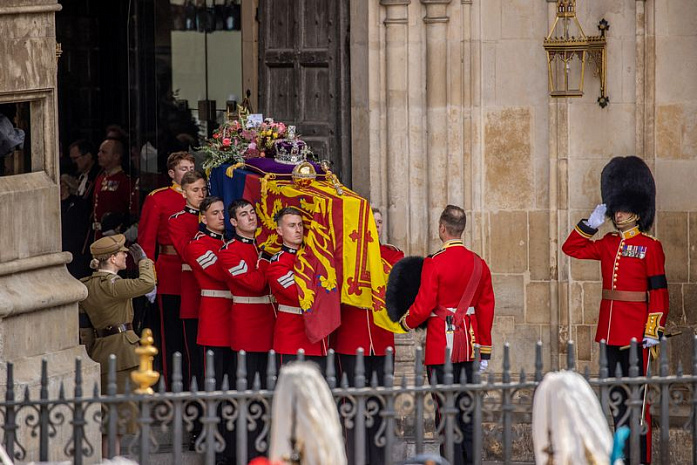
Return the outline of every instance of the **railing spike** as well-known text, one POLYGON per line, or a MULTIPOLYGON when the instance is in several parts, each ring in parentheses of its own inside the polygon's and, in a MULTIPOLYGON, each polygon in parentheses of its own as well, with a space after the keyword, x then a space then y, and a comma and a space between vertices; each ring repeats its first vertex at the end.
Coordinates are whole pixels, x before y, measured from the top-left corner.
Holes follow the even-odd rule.
POLYGON ((178 352, 174 352, 172 359, 173 364, 172 383, 172 392, 178 393, 183 391, 183 385, 182 362, 182 354, 178 352))
POLYGON ((603 338, 600 342, 599 365, 599 375, 600 379, 604 379, 609 377, 609 370, 607 356, 607 349, 606 342, 603 338))
POLYGON ((377 371, 373 371, 371 377, 370 384, 371 388, 377 388, 379 385, 378 376, 377 371))
POLYGON ((662 337, 660 342, 659 367, 659 373, 661 377, 668 376, 669 372, 668 351, 668 345, 666 337, 662 337))
POLYGON ((365 370, 364 349, 359 347, 356 352, 356 360, 354 378, 353 380, 349 379, 349 384, 358 388, 364 388, 366 380, 365 375, 366 374, 365 370))
POLYGON ((158 383, 158 392, 160 393, 164 393, 166 392, 166 388, 165 384, 164 377, 160 376, 158 383))
POLYGON ((247 380, 246 355, 246 351, 240 350, 237 354, 237 369, 236 374, 237 378, 236 383, 236 387, 237 391, 244 391, 248 389, 247 380))
POLYGON ((502 376, 502 380, 505 384, 510 382, 510 366, 511 368, 510 360, 510 345, 507 341, 504 345, 503 371, 502 376))
POLYGON ((573 340, 569 340, 567 344, 567 370, 572 371, 576 371, 575 350, 575 344, 573 340))
POLYGON ((519 375, 519 382, 521 383, 525 383, 526 381, 526 373, 524 368, 521 368, 519 375))
POLYGON ((423 386, 424 382, 423 377, 423 365, 422 361, 423 357, 423 349, 418 345, 415 350, 414 372, 415 374, 415 386, 419 387, 423 386))
POLYGON ((30 386, 26 385, 24 391, 24 402, 30 402, 30 394, 29 387, 30 386))
POLYGON ((266 380, 268 390, 274 390, 277 377, 276 354, 274 350, 270 350, 268 354, 267 367, 267 371, 266 375, 267 381, 266 380))
POLYGON ((193 394, 194 393, 198 392, 198 380, 196 376, 193 376, 190 385, 190 390, 193 394))
POLYGON ((544 369, 542 357, 542 352, 543 348, 541 340, 537 340, 535 348, 535 369, 534 378, 535 382, 541 382, 543 375, 543 369, 544 369))
POLYGON ((327 355, 326 379, 330 389, 336 388, 336 383, 337 381, 336 377, 335 358, 335 352, 333 349, 329 349, 327 355))
POLYGON ((587 364, 584 369, 584 379, 585 377, 586 381, 590 381, 591 374, 590 372, 590 368, 587 364))
POLYGON ((682 361, 680 360, 678 360, 677 370, 676 375, 678 377, 682 377, 684 374, 682 361))
POLYGON ((226 391, 230 390, 230 383, 228 373, 224 374, 223 379, 221 385, 221 391, 226 391))
POLYGON ((629 377, 638 377, 640 372, 639 369, 639 360, 638 343, 636 338, 632 338, 630 343, 629 366, 629 377))
POLYGON ((343 372, 341 377, 340 384, 341 388, 346 389, 350 386, 349 385, 348 376, 346 372, 343 372))
POLYGON ((386 350, 385 360, 385 364, 384 387, 392 388, 394 385, 394 366, 393 361, 394 351, 392 347, 388 347, 386 350))
POLYGON ((304 349, 299 349, 297 352, 297 360, 301 362, 305 361, 305 353, 304 349))
MULTIPOLYGON (((407 379, 404 373, 401 376, 401 380, 400 385, 401 389, 406 390, 408 386, 407 385, 407 379)), ((376 374, 375 371, 374 374, 376 374)))
POLYGON ((260 375, 257 371, 254 376, 252 388, 255 391, 259 391, 261 388, 261 382, 260 375))

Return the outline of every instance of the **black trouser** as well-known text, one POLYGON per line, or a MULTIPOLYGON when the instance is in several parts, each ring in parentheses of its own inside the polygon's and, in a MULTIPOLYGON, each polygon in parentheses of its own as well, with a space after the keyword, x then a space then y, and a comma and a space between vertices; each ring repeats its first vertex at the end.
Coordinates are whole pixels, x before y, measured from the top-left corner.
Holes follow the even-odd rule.
MULTIPOLYGON (((618 362, 620 365, 623 377, 629 376, 629 364, 630 348, 623 349, 619 346, 606 346, 609 375, 613 378, 616 374, 618 362)), ((616 429, 625 425, 631 427, 630 417, 632 412, 628 412, 627 402, 629 397, 628 393, 620 387, 615 387, 610 390, 610 398, 613 405, 615 397, 620 398, 617 411, 613 412, 613 418, 616 429)), ((646 437, 651 438, 651 420, 649 410, 649 406, 647 403, 645 415, 647 427, 647 434, 640 434, 640 463, 651 463, 649 439, 648 442, 646 437)), ((638 364, 639 372, 638 376, 644 376, 648 357, 648 349, 640 349, 640 355, 638 364)), ((631 451, 630 440, 627 440, 624 450, 625 454, 625 463, 631 463, 630 459, 631 451)), ((640 391, 640 399, 644 399, 644 387, 640 391)))
POLYGON ((157 301, 151 303, 143 296, 133 299, 134 313, 134 329, 138 336, 142 336, 142 330, 146 328, 151 329, 153 340, 153 345, 158 348, 158 353, 154 356, 153 363, 153 369, 163 374, 162 344, 160 314, 157 301))
POLYGON ((172 376, 173 370, 173 356, 175 352, 179 352, 182 356, 182 372, 184 380, 184 389, 188 391, 189 381, 185 374, 189 372, 189 355, 186 350, 183 323, 179 316, 180 304, 181 300, 180 295, 158 294, 158 304, 160 315, 162 346, 163 355, 162 356, 165 378, 165 382, 167 389, 171 389, 172 376))
MULTIPOLYGON (((206 353, 209 351, 213 352, 214 361, 213 365, 215 380, 215 386, 216 390, 221 390, 223 382, 224 376, 227 375, 230 388, 234 389, 234 383, 236 367, 236 359, 231 349, 227 347, 216 347, 206 346, 204 349, 206 353)), ((235 464, 236 438, 234 432, 227 429, 225 421, 222 417, 222 403, 218 408, 217 414, 220 421, 218 424, 218 429, 225 443, 225 447, 222 452, 216 454, 216 461, 227 460, 230 464, 235 464)), ((205 382, 201 388, 205 390, 205 382)))
MULTIPOLYGON (((463 443, 454 443, 454 461, 452 465, 469 465, 473 463, 473 428, 472 419, 471 415, 466 423, 463 419, 460 411, 456 416, 457 425, 463 434, 463 443)), ((468 384, 472 379, 473 362, 461 362, 459 363, 453 363, 453 374, 455 382, 459 383, 462 376, 462 371, 464 370, 468 384)), ((444 381, 444 365, 427 365, 429 380, 435 375, 437 384, 442 384, 444 381)), ((441 412, 443 407, 441 399, 436 396, 436 424, 439 425, 443 420, 441 412)), ((458 407, 463 396, 461 393, 455 400, 455 406, 458 407)), ((445 444, 441 444, 441 455, 445 456, 445 444)))
MULTIPOLYGON (((304 361, 316 363, 318 365, 323 376, 326 378, 327 356, 312 356, 304 355, 304 361)), ((277 354, 276 359, 277 365, 280 369, 281 366, 289 363, 298 360, 297 354, 277 354)))
POLYGON ((186 380, 185 386, 190 387, 190 380, 196 377, 197 386, 199 390, 204 390, 204 352, 203 347, 197 343, 198 325, 198 318, 182 319, 184 330, 184 341, 185 349, 188 354, 189 363, 187 372, 183 372, 186 380))
MULTIPOLYGON (((378 465, 384 463, 385 453, 384 448, 376 446, 376 437, 379 431, 382 421, 380 414, 382 411, 382 405, 379 398, 373 396, 366 399, 366 405, 375 403, 379 408, 372 414, 373 426, 366 426, 365 433, 365 461, 366 465, 378 465)), ((374 373, 377 378, 378 386, 384 386, 385 368, 385 356, 363 356, 364 363, 365 385, 370 386, 374 373)), ((339 354, 339 379, 343 379, 344 374, 346 374, 350 387, 355 387, 356 361, 358 356, 354 355, 339 354)), ((348 429, 343 425, 349 465, 355 463, 355 428, 348 429)))

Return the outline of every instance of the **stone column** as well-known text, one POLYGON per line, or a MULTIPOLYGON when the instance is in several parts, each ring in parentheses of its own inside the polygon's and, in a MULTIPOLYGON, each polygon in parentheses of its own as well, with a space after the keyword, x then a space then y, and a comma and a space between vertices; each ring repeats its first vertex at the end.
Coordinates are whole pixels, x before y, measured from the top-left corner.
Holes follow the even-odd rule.
POLYGON ((385 29, 385 54, 386 162, 387 210, 388 237, 398 246, 403 247, 408 244, 409 206, 407 200, 409 195, 408 158, 408 125, 407 34, 408 6, 411 0, 381 0, 381 4, 385 7, 386 16, 384 21, 385 29))
POLYGON ((447 109, 447 78, 448 74, 447 51, 447 24, 449 19, 447 15, 447 8, 451 0, 420 0, 426 9, 426 15, 423 20, 426 26, 426 79, 427 131, 427 148, 426 157, 428 169, 428 237, 430 249, 435 250, 439 244, 437 228, 439 216, 448 199, 448 161, 447 124, 448 120, 447 109))
MULTIPOLYGON (((99 365, 89 359, 78 341, 78 302, 87 296, 86 287, 70 275, 65 266, 71 259, 70 254, 61 250, 56 87, 57 47, 55 35, 55 13, 62 8, 55 0, 14 0, 0 3, 0 95, 0 103, 28 107, 30 147, 24 147, 31 154, 28 170, 9 176, 0 176, 0 222, 2 229, 0 236, 0 394, 4 399, 6 389, 13 389, 17 400, 23 399, 25 390, 35 399, 39 398, 42 369, 42 360, 46 360, 49 398, 57 398, 60 386, 64 387, 66 397, 72 397, 74 390, 76 357, 82 357, 83 394, 90 397, 94 387, 100 383, 99 365), (7 386, 7 363, 13 366, 13 386, 7 386)), ((36 422, 36 412, 25 408, 18 411, 16 453, 23 449, 22 462, 39 461, 39 439, 31 435, 39 430, 27 427, 28 415, 33 414, 36 422)), ((68 414, 66 421, 58 425, 53 417, 55 432, 48 445, 49 458, 56 461, 69 460, 63 449, 72 434, 72 415, 68 414)), ((84 435, 96 452, 84 462, 91 463, 100 460, 101 436, 98 426, 92 419, 99 406, 92 406, 85 416, 89 421, 84 435)))

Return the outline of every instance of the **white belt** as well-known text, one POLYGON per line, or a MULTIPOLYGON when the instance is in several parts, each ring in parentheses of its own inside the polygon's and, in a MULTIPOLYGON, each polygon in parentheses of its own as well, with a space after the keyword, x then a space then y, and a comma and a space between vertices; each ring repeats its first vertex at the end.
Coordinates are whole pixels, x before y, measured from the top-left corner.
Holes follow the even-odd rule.
POLYGON ((287 313, 296 314, 302 315, 303 311, 300 307, 291 306, 282 304, 278 304, 278 311, 287 313))
POLYGON ((272 296, 267 295, 263 296, 238 296, 232 295, 233 303, 246 304, 267 304, 272 303, 272 296))
POLYGON ((202 289, 201 292, 201 296, 221 298, 232 299, 233 297, 230 291, 222 290, 216 290, 202 289))
POLYGON ((182 271, 192 271, 192 269, 190 265, 186 264, 182 264, 182 271))
MULTIPOLYGON (((471 306, 467 308, 466 315, 471 315, 475 314, 475 308, 471 306)), ((454 314, 457 310, 457 308, 446 308, 446 309, 454 314)), ((430 315, 430 317, 435 317, 437 316, 433 311, 430 315)))

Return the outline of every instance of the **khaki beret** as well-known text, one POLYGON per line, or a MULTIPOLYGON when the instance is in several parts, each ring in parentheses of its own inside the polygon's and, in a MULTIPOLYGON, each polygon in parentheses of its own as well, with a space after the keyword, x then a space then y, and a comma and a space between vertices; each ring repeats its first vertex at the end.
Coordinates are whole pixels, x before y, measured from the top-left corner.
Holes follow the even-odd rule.
POLYGON ((126 237, 122 234, 116 234, 118 235, 106 236, 101 238, 91 244, 90 251, 93 257, 99 259, 107 258, 120 251, 128 252, 130 250, 125 247, 126 237))

